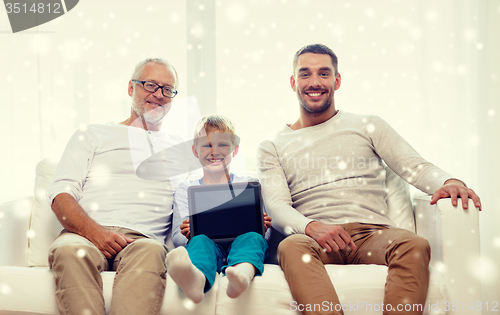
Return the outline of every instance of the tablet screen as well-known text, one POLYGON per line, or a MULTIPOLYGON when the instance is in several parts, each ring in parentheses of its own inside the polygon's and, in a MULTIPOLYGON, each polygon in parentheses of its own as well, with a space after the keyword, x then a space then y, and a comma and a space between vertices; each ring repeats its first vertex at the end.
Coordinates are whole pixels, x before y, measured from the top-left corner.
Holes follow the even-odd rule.
POLYGON ((228 184, 216 185, 208 185, 192 186, 188 188, 188 194, 191 230, 192 236, 203 234, 215 241, 230 241, 235 239, 239 235, 249 232, 254 232, 264 235, 265 229, 264 229, 260 188, 260 184, 257 182, 233 183, 231 188, 228 184))

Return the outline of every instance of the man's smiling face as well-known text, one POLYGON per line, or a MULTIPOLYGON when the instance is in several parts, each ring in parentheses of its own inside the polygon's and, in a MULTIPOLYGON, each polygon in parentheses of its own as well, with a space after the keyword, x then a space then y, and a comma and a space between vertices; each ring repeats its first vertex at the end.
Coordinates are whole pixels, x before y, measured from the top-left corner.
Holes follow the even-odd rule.
POLYGON ((290 81, 292 88, 296 93, 301 106, 308 114, 320 114, 328 110, 335 112, 334 106, 332 107, 334 97, 334 93, 340 86, 340 75, 337 74, 329 55, 323 54, 306 53, 299 56, 297 65, 293 76, 290 81))
MULTIPOLYGON (((163 119, 170 109, 172 99, 167 97, 163 96, 161 88, 153 93, 146 91, 142 85, 130 81, 129 84, 128 92, 132 99, 132 109, 135 114, 133 118, 136 119, 141 116, 143 116, 147 123, 156 124, 162 123, 163 119)), ((150 81, 162 86, 168 86, 172 88, 176 87, 175 76, 173 71, 163 64, 154 62, 150 62, 145 65, 141 75, 137 80, 140 81, 150 81)))

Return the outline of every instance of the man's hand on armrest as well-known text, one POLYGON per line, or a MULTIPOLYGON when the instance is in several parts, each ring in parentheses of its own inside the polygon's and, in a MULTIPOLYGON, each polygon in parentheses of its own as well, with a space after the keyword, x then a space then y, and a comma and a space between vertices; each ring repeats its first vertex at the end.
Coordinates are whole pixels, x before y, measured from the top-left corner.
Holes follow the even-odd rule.
POLYGON ((112 258, 126 246, 134 240, 127 237, 119 233, 107 230, 90 218, 74 198, 70 194, 62 193, 55 197, 51 206, 58 219, 66 230, 80 235, 86 238, 96 246, 103 254, 107 258, 112 258))
POLYGON ((316 240, 321 247, 327 252, 336 251, 348 247, 353 250, 357 248, 353 241, 349 235, 341 226, 326 224, 316 221, 312 221, 305 227, 305 234, 316 240))
POLYGON ((457 198, 459 195, 462 200, 462 204, 464 210, 468 208, 468 198, 472 199, 476 207, 481 211, 481 204, 479 196, 471 189, 465 186, 463 182, 455 179, 450 179, 445 182, 444 186, 437 190, 432 196, 430 204, 434 206, 439 199, 451 197, 451 201, 453 206, 457 206, 457 198))

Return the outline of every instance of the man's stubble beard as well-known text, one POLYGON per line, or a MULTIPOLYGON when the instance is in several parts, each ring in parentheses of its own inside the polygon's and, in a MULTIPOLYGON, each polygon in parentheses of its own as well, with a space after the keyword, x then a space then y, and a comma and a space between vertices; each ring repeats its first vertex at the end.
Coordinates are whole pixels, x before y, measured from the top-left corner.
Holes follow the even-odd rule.
POLYGON ((309 106, 305 100, 300 94, 299 96, 299 102, 301 106, 307 113, 312 114, 320 114, 324 112, 329 109, 333 102, 333 98, 328 98, 320 108, 314 109, 310 107, 309 106))

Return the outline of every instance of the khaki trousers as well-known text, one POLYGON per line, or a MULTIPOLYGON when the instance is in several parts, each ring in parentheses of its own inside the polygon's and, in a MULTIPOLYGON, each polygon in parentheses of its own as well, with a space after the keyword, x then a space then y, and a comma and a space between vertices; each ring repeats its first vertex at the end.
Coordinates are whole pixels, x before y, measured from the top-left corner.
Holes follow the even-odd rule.
POLYGON ((56 285, 56 300, 59 311, 62 315, 69 314, 87 315, 105 314, 105 305, 103 295, 103 285, 100 271, 116 271, 116 275, 114 280, 110 314, 159 314, 161 307, 165 290, 166 274, 165 258, 168 250, 165 245, 155 240, 150 239, 138 232, 128 229, 116 227, 104 227, 136 240, 124 248, 112 259, 108 259, 86 238, 64 230, 52 244, 49 254, 49 265, 53 272, 56 285))
POLYGON ((421 237, 407 230, 376 225, 357 223, 341 224, 357 246, 357 250, 341 250, 337 252, 326 253, 314 239, 306 235, 298 234, 290 236, 281 242, 278 248, 278 258, 281 267, 289 284, 293 298, 300 305, 304 315, 321 314, 343 314, 338 297, 323 264, 375 264, 388 266, 388 274, 385 287, 384 308, 383 314, 422 314, 425 304, 429 280, 430 247, 427 241, 421 237), (322 305, 326 300, 329 305, 339 305, 339 308, 331 307, 313 309, 314 305, 322 305), (412 311, 406 311, 411 308, 407 305, 412 304, 412 311))

